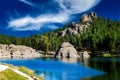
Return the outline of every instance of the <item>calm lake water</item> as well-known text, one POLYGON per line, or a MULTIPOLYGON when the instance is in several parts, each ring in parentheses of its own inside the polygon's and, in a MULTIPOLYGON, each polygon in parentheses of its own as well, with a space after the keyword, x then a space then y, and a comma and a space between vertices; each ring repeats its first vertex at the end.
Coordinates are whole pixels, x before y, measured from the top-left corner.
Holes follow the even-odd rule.
POLYGON ((6 59, 1 59, 0 62, 2 62, 15 65, 16 66, 24 66, 31 69, 35 71, 36 75, 44 74, 45 78, 45 80, 120 80, 120 58, 89 58, 83 59, 79 58, 77 59, 72 58, 70 59, 61 59, 45 58, 39 58, 35 59, 10 59, 4 60, 6 59))

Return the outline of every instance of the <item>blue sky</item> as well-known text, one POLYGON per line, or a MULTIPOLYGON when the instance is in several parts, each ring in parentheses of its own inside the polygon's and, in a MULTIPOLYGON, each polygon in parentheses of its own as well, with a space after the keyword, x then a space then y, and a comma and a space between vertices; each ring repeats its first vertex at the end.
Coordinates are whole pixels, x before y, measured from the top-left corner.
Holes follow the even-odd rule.
POLYGON ((92 11, 97 12, 98 17, 99 16, 102 16, 106 18, 109 18, 115 20, 119 20, 120 22, 120 0, 0 0, 0 34, 12 35, 17 36, 27 36, 35 34, 42 33, 48 31, 57 29, 61 27, 66 23, 74 21, 77 21, 83 13, 87 13, 92 11))

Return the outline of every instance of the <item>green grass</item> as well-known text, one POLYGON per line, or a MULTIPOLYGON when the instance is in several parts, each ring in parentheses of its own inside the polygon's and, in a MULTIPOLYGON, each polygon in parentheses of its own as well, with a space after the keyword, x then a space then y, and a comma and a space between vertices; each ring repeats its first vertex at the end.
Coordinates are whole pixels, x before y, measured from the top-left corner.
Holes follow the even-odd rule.
POLYGON ((2 72, 0 72, 0 80, 26 80, 28 79, 20 75, 9 69, 6 70, 2 72))
MULTIPOLYGON (((0 72, 0 80, 28 80, 28 79, 18 74, 12 70, 11 69, 7 69, 7 70, 0 72)), ((0 63, 3 65, 9 66, 11 68, 16 69, 26 74, 31 77, 35 76, 39 78, 40 80, 44 80, 44 77, 42 76, 36 76, 34 73, 34 71, 29 69, 22 66, 14 66, 10 64, 0 63)))
POLYGON ((43 76, 41 76, 37 77, 41 80, 45 80, 43 76))
POLYGON ((34 71, 33 71, 22 66, 19 66, 18 69, 19 70, 24 73, 25 73, 30 76, 34 76, 34 71))
POLYGON ((18 70, 30 76, 34 76, 34 71, 31 70, 22 66, 14 66, 10 64, 8 64, 2 63, 2 64, 10 67, 18 70))

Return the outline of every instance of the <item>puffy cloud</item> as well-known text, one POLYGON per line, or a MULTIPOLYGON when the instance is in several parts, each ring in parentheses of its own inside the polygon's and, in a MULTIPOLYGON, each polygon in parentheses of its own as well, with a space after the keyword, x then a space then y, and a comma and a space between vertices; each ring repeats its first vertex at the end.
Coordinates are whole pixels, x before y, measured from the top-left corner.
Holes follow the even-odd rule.
MULTIPOLYGON (((63 23, 69 20, 71 15, 74 14, 81 13, 90 9, 96 5, 101 1, 99 0, 55 0, 53 1, 58 3, 58 7, 60 7, 59 12, 60 13, 53 14, 52 12, 48 14, 41 14, 38 16, 37 17, 27 16, 17 19, 13 19, 8 22, 8 27, 13 29, 16 30, 22 31, 29 30, 40 30, 41 27, 46 27, 46 26, 52 29, 56 28, 56 26, 53 26, 53 23, 63 23)), ((29 0, 18 0, 21 1, 29 5, 34 7, 36 5, 30 2, 27 1, 29 0)))

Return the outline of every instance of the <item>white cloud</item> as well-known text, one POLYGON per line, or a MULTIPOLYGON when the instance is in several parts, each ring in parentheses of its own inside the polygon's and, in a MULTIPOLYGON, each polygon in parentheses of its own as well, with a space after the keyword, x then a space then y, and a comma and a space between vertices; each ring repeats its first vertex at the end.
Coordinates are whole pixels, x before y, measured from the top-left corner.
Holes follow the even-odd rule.
POLYGON ((56 0, 54 1, 58 2, 63 10, 64 11, 68 13, 69 14, 73 14, 80 13, 86 11, 90 9, 94 6, 98 4, 101 0, 56 0))
MULTIPOLYGON (((60 8, 59 13, 54 14, 50 13, 52 14, 46 14, 40 15, 36 17, 27 16, 17 19, 10 20, 8 23, 8 27, 10 28, 14 28, 12 29, 21 31, 30 30, 40 30, 40 28, 44 26, 45 27, 44 25, 48 24, 50 25, 46 26, 52 29, 57 27, 54 26, 49 24, 58 23, 63 23, 69 20, 71 15, 74 14, 81 13, 90 9, 96 5, 101 1, 99 0, 53 0, 56 1, 58 3, 61 9, 60 8)), ((35 4, 31 4, 33 3, 26 1, 28 0, 19 0, 29 5, 33 6, 35 4)))
MULTIPOLYGON (((9 28, 14 28, 14 30, 23 30, 21 31, 30 30, 38 30, 44 25, 48 23, 62 23, 66 21, 67 21, 68 17, 69 16, 65 14, 51 15, 47 14, 49 15, 45 15, 34 17, 35 18, 28 16, 18 19, 16 19, 14 20, 9 22, 9 28), (64 19, 63 17, 64 15, 64 19)), ((55 26, 51 26, 51 29, 55 28, 55 26)))
POLYGON ((27 1, 29 0, 18 0, 28 5, 35 7, 36 5, 31 2, 29 1, 31 0, 27 1))

